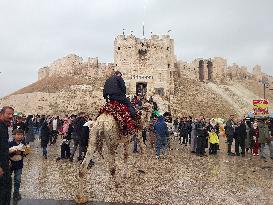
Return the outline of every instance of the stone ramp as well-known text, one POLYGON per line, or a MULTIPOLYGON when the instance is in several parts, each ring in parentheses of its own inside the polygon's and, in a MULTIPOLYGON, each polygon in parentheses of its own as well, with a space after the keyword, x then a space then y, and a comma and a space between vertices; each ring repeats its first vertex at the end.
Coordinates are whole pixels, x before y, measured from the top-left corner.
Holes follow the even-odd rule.
MULTIPOLYGON (((11 203, 13 205, 76 205, 76 203, 70 200, 55 200, 37 199, 23 199, 18 202, 19 203, 15 202, 11 203)), ((145 204, 127 203, 121 203, 99 202, 89 202, 84 205, 147 205, 149 204, 145 204)))

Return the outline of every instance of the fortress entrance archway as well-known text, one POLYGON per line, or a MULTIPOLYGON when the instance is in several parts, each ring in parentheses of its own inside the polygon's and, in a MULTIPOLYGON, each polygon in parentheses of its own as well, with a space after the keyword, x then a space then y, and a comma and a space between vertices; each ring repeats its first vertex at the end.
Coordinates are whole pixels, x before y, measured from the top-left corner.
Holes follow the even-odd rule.
POLYGON ((136 85, 136 95, 145 96, 147 92, 147 82, 137 82, 136 85))

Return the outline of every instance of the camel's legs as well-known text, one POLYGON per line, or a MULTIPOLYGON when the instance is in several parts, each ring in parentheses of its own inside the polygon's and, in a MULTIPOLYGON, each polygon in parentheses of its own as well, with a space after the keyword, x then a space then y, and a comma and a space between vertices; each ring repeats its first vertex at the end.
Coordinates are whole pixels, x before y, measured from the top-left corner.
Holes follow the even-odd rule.
POLYGON ((103 159, 104 159, 103 152, 102 154, 103 148, 103 133, 99 132, 97 132, 96 137, 97 138, 96 141, 96 145, 95 152, 98 152, 102 158, 103 159))
POLYGON ((128 142, 126 142, 123 144, 124 152, 124 163, 127 163, 129 154, 128 153, 128 142))
POLYGON ((109 154, 109 163, 110 173, 112 177, 115 177, 116 170, 115 157, 117 145, 113 143, 109 142, 110 143, 106 146, 108 146, 109 154))
POLYGON ((138 132, 136 136, 137 144, 138 144, 140 148, 140 152, 141 154, 145 154, 145 145, 142 139, 142 132, 140 132, 142 131, 138 132))
POLYGON ((95 150, 96 140, 97 139, 95 134, 97 133, 98 125, 95 126, 94 125, 89 136, 89 143, 85 157, 80 167, 80 171, 79 176, 80 176, 79 185, 79 193, 76 197, 76 199, 75 199, 77 203, 85 203, 87 202, 87 198, 84 194, 83 182, 83 178, 84 178, 87 172, 87 168, 91 159, 92 159, 93 155, 95 150))
POLYGON ((87 168, 91 159, 93 158, 96 147, 96 139, 97 139, 96 135, 97 131, 97 127, 93 126, 93 129, 92 127, 91 132, 89 136, 90 136, 89 139, 89 144, 87 150, 87 152, 83 161, 80 168, 80 172, 86 173, 87 172, 87 168))
POLYGON ((118 188, 119 184, 116 180, 116 165, 115 160, 116 150, 118 146, 117 141, 114 140, 112 133, 107 133, 105 137, 105 140, 108 152, 108 156, 109 170, 111 175, 111 179, 112 179, 116 188, 117 186, 118 188))

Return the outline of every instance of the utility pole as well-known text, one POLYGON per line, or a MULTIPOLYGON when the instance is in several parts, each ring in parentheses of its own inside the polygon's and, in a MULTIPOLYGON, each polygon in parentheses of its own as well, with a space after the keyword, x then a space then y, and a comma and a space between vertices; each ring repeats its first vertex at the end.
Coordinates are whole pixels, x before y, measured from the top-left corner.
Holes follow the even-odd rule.
POLYGON ((263 94, 265 100, 266 98, 266 88, 268 88, 269 82, 266 80, 260 80, 262 81, 258 81, 262 84, 263 84, 263 94))
POLYGON ((144 40, 145 37, 145 32, 144 23, 143 21, 142 28, 142 36, 144 40))
POLYGON ((264 83, 264 100, 265 98, 265 88, 266 88, 264 83))

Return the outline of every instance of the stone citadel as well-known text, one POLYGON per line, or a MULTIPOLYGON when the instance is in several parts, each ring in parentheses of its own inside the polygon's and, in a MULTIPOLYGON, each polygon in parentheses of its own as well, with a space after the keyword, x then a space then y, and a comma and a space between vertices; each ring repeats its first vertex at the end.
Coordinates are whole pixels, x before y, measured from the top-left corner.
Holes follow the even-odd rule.
POLYGON ((114 62, 107 64, 99 62, 98 58, 89 58, 85 61, 80 57, 74 54, 71 54, 63 58, 57 60, 48 66, 39 69, 38 76, 38 80, 52 76, 72 76, 76 75, 83 76, 98 76, 102 77, 110 74, 112 70, 120 70, 123 74, 126 84, 128 94, 133 95, 138 94, 150 96, 157 95, 169 97, 174 94, 175 82, 183 75, 202 82, 208 82, 221 83, 226 81, 252 79, 257 81, 266 80, 272 82, 272 78, 261 71, 261 66, 257 65, 253 68, 252 73, 248 72, 247 66, 240 66, 236 64, 228 65, 227 60, 220 57, 215 57, 207 59, 200 58, 196 59, 191 62, 185 62, 181 60, 177 60, 174 49, 174 40, 168 35, 158 36, 160 35, 153 35, 149 38, 144 38, 140 39, 133 35, 118 35, 114 41, 114 62))
MULTIPOLYGON (((71 54, 55 61, 49 65, 40 69, 38 73, 38 81, 23 88, 5 97, 0 99, 0 105, 11 105, 18 111, 28 114, 36 113, 41 114, 45 113, 62 115, 65 114, 73 114, 82 111, 95 115, 100 108, 105 102, 102 96, 103 85, 107 77, 115 70, 121 70, 127 87, 127 94, 132 95, 138 94, 154 97, 162 112, 168 111, 172 112, 174 116, 196 116, 202 113, 209 117, 227 117, 231 112, 241 116, 249 112, 252 108, 252 99, 263 99, 264 88, 261 81, 266 80, 272 88, 273 82, 272 77, 262 72, 261 67, 256 65, 250 73, 246 67, 235 64, 229 64, 226 59, 220 57, 202 58, 198 58, 190 62, 186 62, 177 58, 175 54, 174 41, 169 35, 154 35, 144 38, 138 38, 133 35, 117 35, 114 41, 113 52, 114 59, 112 63, 101 63, 98 58, 92 58, 84 59, 74 54, 71 54)), ((268 90, 265 96, 272 102, 273 100, 273 93, 268 90)), ((271 104, 269 109, 273 110, 271 104)))

